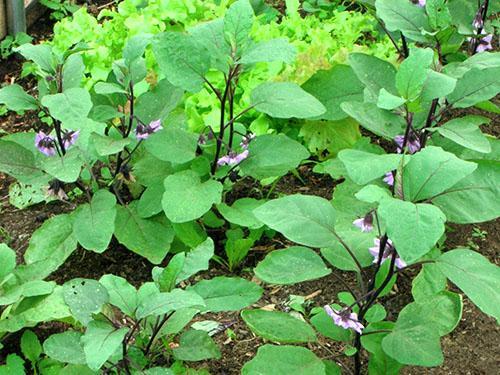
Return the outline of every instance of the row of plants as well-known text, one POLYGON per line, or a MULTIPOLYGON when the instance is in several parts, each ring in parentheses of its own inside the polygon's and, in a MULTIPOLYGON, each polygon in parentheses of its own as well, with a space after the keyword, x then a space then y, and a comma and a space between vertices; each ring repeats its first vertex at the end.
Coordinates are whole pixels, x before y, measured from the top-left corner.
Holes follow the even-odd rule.
MULTIPOLYGON (((195 373, 188 363, 220 357, 220 351, 207 331, 191 321, 209 312, 238 311, 252 332, 268 341, 242 369, 242 374, 333 374, 351 370, 336 358, 321 358, 301 344, 317 342, 319 335, 345 344, 342 356, 353 358, 353 373, 396 374, 404 366, 438 366, 444 361, 439 339, 453 331, 462 317, 462 296, 448 289, 451 281, 485 313, 498 319, 499 268, 471 249, 445 249, 446 223, 478 223, 498 218, 498 141, 480 130, 490 120, 478 115, 451 116, 455 111, 475 107, 498 114, 499 108, 490 100, 499 93, 500 54, 489 51, 496 24, 489 19, 498 6, 483 2, 433 0, 414 4, 408 0, 361 1, 364 13, 335 11, 329 16, 299 18, 297 1, 287 1, 287 14, 278 23, 271 8, 259 8, 247 0, 231 2, 151 2, 140 8, 126 0, 101 25, 83 10, 57 25, 54 42, 16 48, 30 63, 24 70, 38 77, 37 95, 31 96, 17 83, 0 89, 0 102, 13 112, 36 111, 43 122, 36 131, 10 134, 0 138, 0 170, 16 179, 11 189, 11 202, 21 207, 57 199, 71 203, 75 210, 49 218, 33 235, 20 265, 13 250, 3 243, 0 248, 0 338, 47 321, 63 321, 69 330, 49 336, 42 345, 32 331, 24 330, 20 349, 35 373, 103 373, 148 374, 195 373), (346 288, 327 306, 299 309, 301 319, 288 313, 250 308, 261 299, 263 287, 243 277, 221 276, 193 283, 192 275, 208 269, 211 258, 236 274, 256 242, 280 234, 296 245, 270 252, 252 271, 261 282, 273 285, 288 285, 328 277, 346 288), (112 238, 155 265, 150 281, 137 288, 121 277, 106 274, 98 280, 77 278, 58 286, 50 277, 78 247, 101 254, 109 248, 112 238), (271 198, 279 178, 308 163, 319 174, 329 174, 337 183, 331 200, 300 194, 271 198), (396 321, 388 321, 384 300, 402 273, 412 278, 412 301, 400 311, 396 321), (242 178, 268 186, 268 193, 255 198, 235 196, 233 188, 242 178), (376 42, 355 46, 366 30, 381 33, 376 42), (352 272, 357 281, 356 288, 338 275, 338 270, 352 272), (207 234, 214 229, 225 234, 215 242, 207 234), (99 48, 108 45, 105 59, 99 57, 99 48), (74 30, 74 39, 62 40, 74 30)), ((24 373, 23 358, 11 353, 0 373, 24 373)))

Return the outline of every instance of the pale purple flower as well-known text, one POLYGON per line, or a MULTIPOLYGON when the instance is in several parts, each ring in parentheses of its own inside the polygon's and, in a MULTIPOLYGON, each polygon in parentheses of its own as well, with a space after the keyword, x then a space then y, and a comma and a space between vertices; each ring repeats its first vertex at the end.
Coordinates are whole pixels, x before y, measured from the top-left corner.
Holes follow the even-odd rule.
POLYGON ((236 165, 240 163, 245 159, 247 158, 249 154, 249 150, 244 150, 244 151, 238 154, 236 152, 232 151, 229 152, 228 155, 222 157, 217 161, 217 165, 221 166, 226 165, 236 165))
MULTIPOLYGON (((382 255, 381 264, 385 262, 386 260, 391 258, 393 253, 396 251, 391 240, 389 238, 386 243, 385 248, 382 255)), ((369 252, 374 258, 373 263, 377 263, 378 261, 380 250, 380 239, 375 237, 374 242, 374 246, 369 248, 369 252)), ((395 260, 395 266, 399 269, 406 267, 407 265, 398 255, 395 260)))
POLYGON ((426 0, 418 0, 417 4, 415 5, 418 5, 420 7, 425 7, 426 3, 426 0))
POLYGON ((138 124, 135 131, 136 134, 136 138, 142 140, 146 139, 152 134, 158 132, 158 131, 164 129, 161 125, 161 120, 150 121, 149 125, 145 125, 141 123, 138 123, 138 124))
POLYGON ((351 312, 350 309, 344 309, 337 311, 332 308, 328 305, 325 305, 324 308, 325 312, 332 318, 335 325, 342 327, 346 329, 352 329, 361 334, 364 327, 358 320, 358 316, 355 312, 351 312))
POLYGON ((242 140, 240 144, 240 147, 245 150, 247 149, 250 142, 254 139, 255 139, 255 134, 250 133, 250 134, 245 135, 242 140))
POLYGON ((492 42, 493 35, 491 34, 489 34, 485 36, 478 41, 478 45, 476 50, 478 53, 493 49, 492 42))
POLYGON ((365 217, 357 219, 353 221, 353 225, 354 225, 359 228, 363 232, 371 232, 373 228, 373 216, 371 212, 369 212, 369 213, 365 215, 365 217))
POLYGON ((392 187, 393 185, 394 187, 394 176, 392 172, 390 171, 386 173, 384 178, 383 181, 388 185, 392 187))
POLYGON ((45 132, 41 131, 40 132, 36 134, 35 141, 35 145, 39 151, 46 155, 47 156, 54 156, 57 150, 56 149, 56 143, 55 138, 49 135, 44 133, 45 132))
POLYGON ((65 150, 69 149, 76 141, 78 138, 80 132, 79 130, 77 131, 67 130, 62 132, 62 139, 65 150))
MULTIPOLYGON (((410 154, 413 154, 420 150, 421 147, 420 142, 418 138, 414 132, 410 131, 407 142, 406 141, 406 146, 410 154)), ((398 147, 397 148, 398 153, 402 153, 403 146, 404 140, 404 135, 399 135, 395 136, 394 140, 398 147)))

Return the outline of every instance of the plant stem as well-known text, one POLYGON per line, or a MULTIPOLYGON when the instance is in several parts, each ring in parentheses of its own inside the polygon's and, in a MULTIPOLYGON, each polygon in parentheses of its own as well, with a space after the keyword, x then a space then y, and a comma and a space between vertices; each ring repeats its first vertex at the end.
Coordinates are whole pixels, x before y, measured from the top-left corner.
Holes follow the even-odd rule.
POLYGON ((225 126, 225 111, 226 103, 228 96, 230 88, 232 76, 232 70, 230 70, 228 76, 226 80, 226 86, 223 94, 220 100, 221 107, 220 112, 220 125, 219 136, 216 142, 216 151, 214 161, 212 165, 211 171, 212 175, 215 174, 217 167, 217 162, 220 156, 222 144, 222 140, 224 135, 225 126))
POLYGON ((147 356, 148 355, 155 340, 160 331, 163 326, 173 314, 173 312, 170 313, 165 315, 159 324, 155 325, 155 326, 153 330, 152 335, 148 343, 144 352, 145 356, 147 356))

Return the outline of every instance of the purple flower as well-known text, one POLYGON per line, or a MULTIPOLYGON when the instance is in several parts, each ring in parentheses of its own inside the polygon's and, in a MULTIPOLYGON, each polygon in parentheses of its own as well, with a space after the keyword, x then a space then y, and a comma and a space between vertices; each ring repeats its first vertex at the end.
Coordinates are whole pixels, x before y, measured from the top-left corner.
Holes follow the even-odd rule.
POLYGON ((145 125, 141 123, 138 123, 138 124, 135 131, 136 135, 136 138, 140 140, 147 139, 150 135, 151 134, 158 132, 158 131, 164 129, 161 125, 161 120, 150 121, 149 125, 145 125))
POLYGON ((249 153, 249 150, 245 150, 239 154, 233 151, 230 151, 228 155, 222 157, 217 161, 217 165, 221 166, 226 165, 236 165, 248 157, 249 153))
POLYGON ((476 50, 478 53, 493 49, 492 42, 493 35, 491 34, 489 34, 485 36, 478 41, 478 45, 476 50))
MULTIPOLYGON (((382 255, 381 264, 384 263, 387 259, 391 258, 393 253, 396 251, 391 240, 389 238, 386 243, 385 248, 382 255)), ((380 250, 380 239, 375 237, 374 242, 375 247, 370 247, 369 250, 370 254, 374 257, 373 263, 377 263, 378 261, 380 250)), ((395 260, 395 266, 399 269, 406 267, 407 265, 398 255, 395 260)))
POLYGON ((371 232, 373 228, 373 216, 371 212, 367 213, 364 218, 360 218, 353 221, 353 225, 354 225, 359 228, 363 232, 371 232))
MULTIPOLYGON (((420 150, 421 147, 420 142, 416 134, 412 131, 409 132, 407 143, 406 141, 406 146, 410 154, 413 154, 420 150)), ((395 136, 394 140, 398 147, 397 149, 398 153, 402 153, 403 146, 404 140, 404 136, 402 135, 398 135, 396 136, 395 136)))
POLYGON ((255 134, 250 133, 250 134, 245 135, 242 140, 240 144, 240 147, 245 150, 247 149, 250 142, 254 139, 255 139, 255 134))
POLYGON ((337 311, 332 308, 328 305, 325 305, 324 308, 325 312, 333 319, 335 325, 342 327, 346 329, 352 329, 359 333, 361 333, 364 328, 364 326, 358 321, 358 317, 356 313, 350 311, 350 309, 344 309, 337 311))
POLYGON ((415 5, 418 5, 420 7, 425 7, 426 3, 426 0, 418 0, 417 4, 415 5))
POLYGON ((392 186, 394 185, 394 176, 392 172, 390 171, 386 173, 384 178, 383 180, 387 185, 392 186))
POLYGON ((68 130, 62 132, 62 138, 64 147, 66 150, 70 148, 76 141, 78 138, 80 130, 76 131, 68 130))
POLYGON ((39 151, 48 156, 52 156, 55 155, 56 151, 56 147, 55 138, 51 136, 46 134, 42 131, 40 131, 40 132, 36 134, 35 141, 35 145, 39 151))

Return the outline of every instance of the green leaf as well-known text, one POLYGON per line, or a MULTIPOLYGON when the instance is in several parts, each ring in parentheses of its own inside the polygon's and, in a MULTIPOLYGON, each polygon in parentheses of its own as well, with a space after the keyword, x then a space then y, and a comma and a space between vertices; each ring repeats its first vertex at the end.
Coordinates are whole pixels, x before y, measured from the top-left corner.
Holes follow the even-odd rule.
POLYGON ((242 198, 237 200, 230 206, 224 203, 217 205, 217 209, 225 219, 231 223, 236 224, 240 226, 247 227, 251 229, 258 229, 264 225, 261 221, 257 219, 253 213, 253 210, 261 206, 265 202, 252 198, 242 198))
POLYGON ((162 210, 161 200, 165 189, 162 182, 158 182, 149 186, 148 186, 142 194, 137 205, 137 210, 141 218, 148 218, 160 213, 162 210))
POLYGON ((379 304, 375 304, 368 309, 366 313, 365 318, 368 322, 372 323, 373 322, 377 322, 381 321, 386 318, 387 313, 383 305, 379 304))
POLYGON ((406 200, 417 201, 433 197, 441 193, 451 187, 464 178, 470 175, 477 167, 476 163, 464 161, 458 158, 453 154, 445 151, 438 147, 429 146, 412 156, 408 164, 405 166, 403 174, 403 186, 404 196, 406 200))
POLYGON ((70 89, 79 87, 84 77, 85 67, 82 56, 81 54, 71 54, 66 60, 63 66, 62 73, 62 85, 63 91, 70 89))
POLYGON ((90 95, 86 89, 80 88, 72 88, 61 93, 50 95, 45 95, 41 100, 42 105, 48 108, 50 113, 54 118, 63 122, 78 121, 87 117, 92 107, 92 103, 90 95))
POLYGON ((429 0, 425 5, 426 12, 428 16, 430 25, 434 29, 444 29, 451 25, 452 19, 451 15, 445 0, 429 0))
POLYGON ((184 262, 183 267, 177 278, 176 282, 178 283, 181 281, 185 280, 199 272, 200 271, 209 269, 209 260, 213 257, 214 253, 214 241, 209 237, 197 246, 192 250, 190 252, 186 253, 186 257, 184 262))
POLYGON ((249 157, 243 161, 240 166, 243 173, 257 179, 262 179, 270 177, 278 177, 287 173, 298 166, 301 161, 309 157, 308 151, 298 142, 282 134, 277 135, 273 134, 268 134, 258 137, 248 145, 249 157))
POLYGON ((109 296, 109 303, 117 307, 128 316, 134 316, 138 303, 137 290, 125 279, 121 277, 109 274, 101 277, 99 283, 105 287, 109 296))
POLYGON ((352 180, 359 185, 363 185, 379 177, 383 176, 386 172, 397 169, 402 159, 402 155, 394 154, 388 154, 378 155, 362 151, 350 149, 340 151, 338 156, 346 168, 347 172, 352 180))
POLYGON ((418 98, 423 88, 427 78, 427 72, 433 61, 434 52, 429 48, 422 49, 420 48, 412 48, 409 57, 402 62, 396 75, 396 86, 400 95, 409 101, 413 101, 418 98))
POLYGON ((441 73, 439 73, 433 70, 429 70, 427 75, 427 79, 422 90, 421 95, 421 101, 428 102, 434 99, 439 98, 443 98, 450 94, 455 89, 457 81, 456 79, 441 73))
POLYGON ((255 268, 255 273, 258 278, 265 282, 273 284, 294 284, 305 281, 317 279, 330 274, 331 270, 326 267, 321 257, 312 250, 304 247, 293 246, 286 249, 271 251, 255 268))
POLYGON ((208 334, 207 332, 192 329, 183 333, 180 338, 179 347, 173 349, 174 356, 177 360, 188 361, 200 361, 213 358, 219 359, 222 356, 219 349, 213 340, 208 334))
POLYGON ((75 211, 73 227, 75 236, 80 244, 86 249, 100 253, 106 250, 110 242, 115 229, 116 207, 116 197, 107 190, 99 190, 94 195, 90 203, 81 206, 75 211))
POLYGON ((476 252, 466 249, 456 249, 445 253, 437 260, 437 264, 442 273, 461 289, 482 311, 498 320, 500 319, 500 306, 499 301, 500 279, 500 268, 494 264, 489 262, 488 259, 476 252))
POLYGON ((278 343, 292 343, 313 342, 317 341, 316 335, 313 329, 305 322, 286 313, 277 311, 253 310, 246 310, 241 312, 241 317, 255 334, 268 340, 278 343))
POLYGON ((135 107, 135 113, 142 122, 147 124, 154 120, 165 119, 170 112, 174 109, 182 98, 183 94, 183 90, 172 85, 167 79, 163 79, 150 91, 148 91, 138 97, 135 107))
POLYGON ((464 74, 463 77, 459 78, 454 91, 447 97, 449 104, 456 108, 465 108, 490 99, 497 95, 500 90, 500 81, 498 77, 500 74, 500 67, 494 68, 481 70, 474 68, 464 74))
POLYGON ((96 94, 102 95, 123 94, 127 94, 127 91, 120 85, 116 83, 106 82, 97 82, 93 87, 96 94))
POLYGON ((260 62, 268 62, 281 61, 290 64, 294 62, 297 52, 295 47, 291 44, 290 44, 286 38, 276 38, 270 40, 257 43, 243 52, 241 59, 239 61, 240 64, 252 64, 260 62))
POLYGON ((408 263, 412 263, 430 251, 444 233, 444 225, 446 217, 439 208, 430 204, 415 204, 397 199, 387 198, 382 200, 377 211, 380 218, 386 225, 387 234, 394 244, 401 258, 408 263))
POLYGON ((141 319, 150 316, 158 316, 173 311, 181 309, 194 307, 201 308, 206 306, 204 300, 196 291, 188 290, 175 289, 170 292, 164 293, 157 293, 139 304, 136 313, 136 318, 141 319))
POLYGON ((106 136, 99 134, 95 133, 91 133, 90 140, 93 144, 99 156, 105 156, 117 154, 118 152, 123 151, 124 148, 131 143, 131 139, 127 138, 121 138, 117 139, 110 136, 106 136))
POLYGON ((171 258, 167 266, 163 269, 159 275, 157 280, 155 280, 158 284, 161 292, 169 292, 174 288, 176 284, 176 280, 178 276, 182 270, 184 264, 185 258, 185 253, 182 252, 175 255, 171 258))
POLYGON ((267 82, 258 86, 252 91, 251 96, 252 104, 256 110, 267 114, 275 118, 309 118, 316 117, 325 113, 326 109, 315 97, 305 91, 296 84, 284 82, 267 82))
POLYGON ((171 126, 166 128, 150 136, 150 137, 146 143, 146 148, 152 155, 161 160, 171 162, 171 163, 182 164, 190 161, 194 159, 197 146, 198 138, 195 134, 186 131, 182 129, 171 126))
POLYGON ((34 110, 38 109, 37 101, 31 95, 27 94, 21 86, 16 84, 12 84, 4 87, 0 89, 0 104, 5 104, 9 110, 15 111, 17 112, 29 110, 34 110))
MULTIPOLYGON (((29 246, 24 255, 24 259, 28 267, 31 266, 40 265, 37 269, 37 274, 29 280, 45 278, 60 266, 73 252, 77 246, 77 241, 73 234, 73 225, 71 217, 67 214, 63 214, 51 218, 45 221, 33 234, 30 240, 29 246)), ((21 271, 21 279, 23 274, 21 271)))
POLYGON ((88 326, 86 331, 81 340, 83 347, 87 364, 93 371, 98 371, 103 365, 115 352, 121 345, 123 340, 129 329, 125 328, 116 329, 107 323, 99 321, 91 321, 88 326))
POLYGON ((430 297, 442 291, 446 288, 447 284, 447 279, 445 275, 439 270, 439 265, 434 263, 424 264, 421 270, 417 276, 413 279, 412 286, 412 294, 415 301, 425 301, 430 297))
POLYGON ((135 204, 131 204, 127 207, 117 206, 117 214, 115 224, 115 235, 118 241, 132 251, 144 257, 154 264, 160 264, 168 252, 174 237, 174 232, 170 225, 166 224, 165 220, 148 219, 144 219, 139 216, 137 212, 137 208, 135 204))
POLYGON ((41 171, 36 167, 34 155, 29 150, 14 142, 0 139, 0 171, 10 175, 21 182, 29 184, 33 178, 41 177, 41 171))
POLYGON ((261 221, 271 228, 278 231, 290 240, 303 245, 314 247, 328 247, 338 240, 334 232, 335 216, 335 211, 330 202, 325 199, 316 196, 298 195, 291 195, 285 197, 269 201, 254 211, 254 215, 261 221))
POLYGON ((340 108, 341 103, 348 101, 363 101, 363 96, 364 86, 360 81, 351 67, 344 65, 336 65, 328 71, 321 70, 316 73, 306 82, 301 87, 320 101, 326 108, 326 112, 322 114, 319 118, 329 120, 340 120, 349 116, 340 108))
POLYGON ((345 102, 341 104, 342 110, 357 121, 366 129, 375 134, 392 140, 397 135, 402 134, 405 125, 402 117, 395 114, 390 111, 378 108, 376 104, 372 103, 350 102, 345 102))
POLYGON ((481 160, 476 160, 478 167, 471 175, 460 181, 445 192, 433 199, 432 202, 436 205, 446 214, 448 221, 461 224, 482 222, 495 219, 500 215, 500 202, 498 199, 500 192, 500 187, 498 183, 500 176, 500 165, 497 161, 481 160))
POLYGON ((42 159, 41 166, 48 174, 61 181, 70 183, 76 181, 84 164, 83 156, 78 148, 72 148, 63 156, 56 155, 42 159))
POLYGON ((305 348, 301 347, 282 345, 284 346, 278 346, 266 344, 258 348, 257 355, 250 361, 245 364, 242 370, 242 375, 252 375, 256 374, 263 375, 283 375, 296 374, 321 375, 325 375, 325 365, 313 352, 305 348))
POLYGON ((331 317, 322 309, 310 319, 312 324, 320 334, 326 337, 336 341, 341 341, 346 342, 352 340, 352 332, 339 326, 335 325, 331 317))
POLYGON ((480 116, 470 115, 459 118, 455 118, 449 121, 437 128, 437 132, 441 135, 464 147, 483 153, 487 153, 491 152, 491 147, 488 140, 479 128, 479 125, 489 123, 490 119, 480 116))
POLYGON ((162 205, 166 215, 172 222, 177 223, 185 222, 197 219, 205 214, 213 205, 221 202, 222 186, 220 182, 211 179, 201 183, 199 175, 195 172, 191 170, 186 170, 169 176, 165 179, 164 184, 165 190, 162 200, 162 205))
POLYGON ((69 307, 74 317, 84 325, 87 325, 92 319, 92 315, 100 312, 103 305, 109 302, 109 295, 105 287, 97 281, 90 279, 77 278, 66 282, 63 286, 64 296, 64 300, 69 307))
POLYGON ((25 373, 24 361, 22 358, 15 354, 9 354, 6 359, 6 364, 1 366, 0 367, 0 375, 24 375, 25 373))
MULTIPOLYGON (((357 228, 353 228, 352 221, 354 221, 350 219, 347 224, 350 230, 339 232, 339 235, 351 250, 358 260, 363 268, 371 265, 374 259, 368 251, 368 250, 373 244, 373 234, 361 233, 357 228)), ((331 245, 330 247, 321 249, 321 254, 330 264, 339 269, 347 271, 355 271, 359 272, 359 268, 353 259, 340 242, 338 242, 331 245)))
POLYGON ((16 255, 15 251, 9 248, 6 244, 0 243, 0 283, 3 278, 9 274, 15 269, 16 265, 16 255))
POLYGON ((397 108, 404 104, 406 101, 405 99, 390 93, 383 88, 380 91, 377 102, 377 107, 382 108, 380 109, 392 110, 397 108))
POLYGON ((49 73, 55 73, 56 64, 54 56, 52 53, 52 47, 48 44, 36 44, 36 45, 28 43, 14 49, 22 55, 28 60, 32 60, 36 64, 43 70, 49 73))
POLYGON ((249 34, 252 28, 254 14, 253 9, 248 0, 238 0, 229 7, 224 17, 224 35, 227 42, 232 46, 234 50, 244 48, 249 36, 249 34))
POLYGON ((161 70, 172 84, 193 93, 200 91, 203 87, 205 74, 207 73, 210 66, 210 55, 208 51, 198 39, 190 35, 176 32, 166 32, 156 36, 153 42, 153 50, 161 70))
POLYGON ((254 283, 241 278, 233 278, 221 276, 208 280, 202 280, 190 288, 200 295, 205 300, 206 306, 203 311, 217 312, 224 311, 235 311, 240 310, 256 302, 262 296, 263 289, 254 283))
POLYGON ((40 342, 37 336, 34 332, 30 330, 25 330, 21 338, 20 342, 21 350, 25 358, 33 362, 37 361, 42 353, 42 347, 40 342))
POLYGON ((72 331, 66 331, 66 332, 52 335, 44 342, 43 347, 44 352, 47 356, 60 362, 81 365, 86 364, 85 355, 82 345, 80 342, 82 335, 80 332, 72 331))
POLYGON ((430 29, 424 9, 413 4, 409 1, 399 0, 401 1, 387 0, 376 0, 375 4, 377 15, 379 18, 383 20, 386 27, 389 31, 400 31, 407 37, 415 41, 422 42, 427 42, 427 37, 421 32, 424 30, 428 30, 430 29))
POLYGON ((396 95, 397 91, 395 83, 396 70, 392 64, 386 61, 373 56, 361 53, 350 53, 348 60, 357 77, 366 87, 370 92, 373 97, 377 97, 382 88, 391 94, 396 95))

